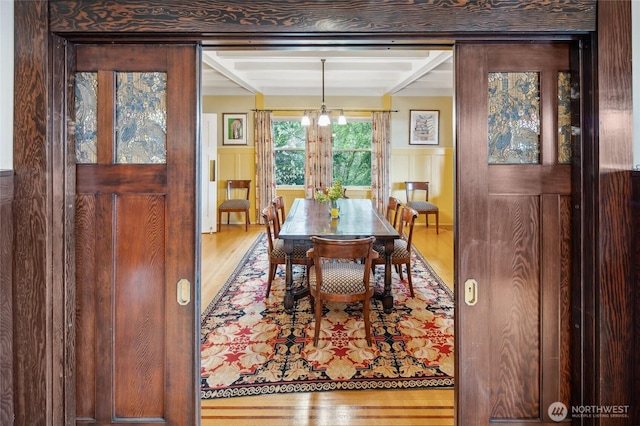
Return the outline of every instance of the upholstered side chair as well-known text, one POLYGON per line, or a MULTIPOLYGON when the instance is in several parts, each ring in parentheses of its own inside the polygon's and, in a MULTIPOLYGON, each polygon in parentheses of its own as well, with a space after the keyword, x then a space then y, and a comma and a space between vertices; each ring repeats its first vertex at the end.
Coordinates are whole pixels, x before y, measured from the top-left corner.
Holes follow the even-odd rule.
POLYGON ((370 301, 374 291, 372 284, 373 277, 372 262, 378 255, 372 247, 375 237, 371 237, 352 240, 340 240, 312 237, 313 247, 307 251, 307 256, 313 259, 313 264, 309 272, 309 286, 311 299, 315 314, 315 323, 314 346, 318 346, 322 317, 323 301, 348 303, 363 302, 363 315, 365 326, 365 333, 367 344, 371 347, 370 301), (364 259, 360 262, 354 262, 353 259, 364 259))
POLYGON ((249 196, 250 192, 251 180, 228 180, 226 193, 227 199, 218 206, 218 231, 220 231, 220 226, 222 219, 222 214, 226 212, 227 214, 227 225, 229 225, 229 217, 232 212, 237 212, 244 213, 245 217, 245 231, 248 231, 248 226, 250 223, 250 219, 249 215, 250 205, 249 196), (244 197, 237 197, 237 192, 241 191, 243 193, 244 197))
POLYGON ((429 225, 429 215, 435 215, 436 225, 436 232, 439 233, 439 210, 437 206, 429 201, 429 182, 409 181, 405 182, 405 186, 407 205, 417 211, 419 215, 421 214, 425 214, 427 228, 429 225))

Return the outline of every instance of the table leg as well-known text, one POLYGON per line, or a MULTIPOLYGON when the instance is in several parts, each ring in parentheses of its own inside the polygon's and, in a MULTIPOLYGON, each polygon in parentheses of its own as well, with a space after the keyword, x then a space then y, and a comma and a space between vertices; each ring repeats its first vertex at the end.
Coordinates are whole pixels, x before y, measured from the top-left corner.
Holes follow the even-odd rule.
POLYGON ((382 297, 383 311, 388 314, 391 313, 393 306, 393 297, 391 292, 392 274, 392 266, 391 259, 394 248, 394 244, 393 240, 389 240, 385 242, 385 264, 384 287, 384 291, 382 297))
POLYGON ((287 313, 292 313, 295 300, 293 292, 293 272, 292 263, 293 245, 294 247, 293 241, 289 240, 285 240, 284 245, 286 256, 286 270, 285 279, 286 287, 284 299, 284 308, 287 313))

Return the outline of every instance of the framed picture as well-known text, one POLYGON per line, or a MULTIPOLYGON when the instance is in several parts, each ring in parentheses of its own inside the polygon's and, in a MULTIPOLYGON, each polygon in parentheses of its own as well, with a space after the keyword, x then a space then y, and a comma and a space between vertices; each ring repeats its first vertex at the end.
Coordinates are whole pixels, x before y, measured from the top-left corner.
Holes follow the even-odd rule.
POLYGON ((247 145, 247 114, 237 113, 223 113, 223 145, 247 145))
POLYGON ((412 145, 439 145, 439 110, 410 110, 409 144, 412 145))

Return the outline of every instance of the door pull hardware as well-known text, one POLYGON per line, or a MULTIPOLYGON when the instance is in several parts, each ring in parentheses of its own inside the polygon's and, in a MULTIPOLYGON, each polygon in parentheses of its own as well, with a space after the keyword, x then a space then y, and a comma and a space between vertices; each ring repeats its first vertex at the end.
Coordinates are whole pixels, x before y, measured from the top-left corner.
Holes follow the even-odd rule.
POLYGON ((464 287, 464 295, 465 303, 470 306, 474 306, 477 302, 477 281, 474 279, 466 279, 464 287))
POLYGON ((215 182, 216 179, 215 178, 216 173, 215 172, 215 160, 210 160, 209 171, 209 181, 211 182, 215 182))
POLYGON ((191 284, 189 280, 185 279, 180 279, 177 283, 177 300, 178 304, 184 306, 189 304, 191 299, 191 284))

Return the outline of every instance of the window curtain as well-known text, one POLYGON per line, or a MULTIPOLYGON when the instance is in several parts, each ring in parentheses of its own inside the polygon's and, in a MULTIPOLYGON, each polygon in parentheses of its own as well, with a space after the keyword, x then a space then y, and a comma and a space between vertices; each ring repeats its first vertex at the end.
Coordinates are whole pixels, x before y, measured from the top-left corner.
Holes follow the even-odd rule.
POLYGON ((372 170, 371 189, 372 205, 376 207, 380 212, 384 214, 390 193, 390 184, 389 180, 390 170, 390 158, 391 154, 390 145, 390 112, 372 112, 372 170))
POLYGON ((327 126, 318 126, 319 111, 309 112, 310 123, 306 132, 306 139, 305 180, 305 198, 313 198, 315 193, 315 188, 322 187, 328 187, 332 185, 332 134, 331 125, 327 126))
POLYGON ((276 195, 275 168, 275 154, 272 130, 272 113, 268 111, 255 111, 254 121, 255 169, 256 174, 255 179, 256 221, 259 223, 264 223, 261 212, 265 207, 269 206, 276 195))

